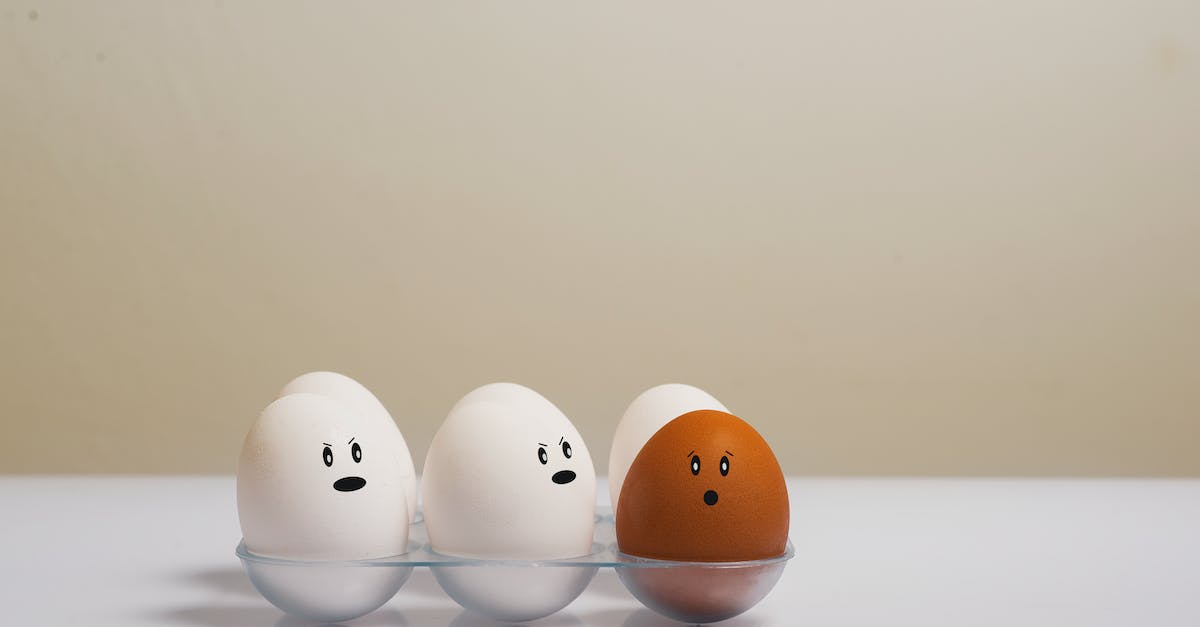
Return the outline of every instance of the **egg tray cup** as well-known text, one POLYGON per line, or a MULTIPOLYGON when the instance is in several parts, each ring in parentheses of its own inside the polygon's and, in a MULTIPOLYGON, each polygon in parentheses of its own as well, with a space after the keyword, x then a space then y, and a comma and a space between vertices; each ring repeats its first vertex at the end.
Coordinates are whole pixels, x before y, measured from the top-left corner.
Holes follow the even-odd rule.
POLYGON ((375 559, 339 561, 308 561, 283 559, 252 554, 241 541, 235 551, 254 587, 271 603, 286 613, 317 622, 340 622, 366 615, 388 602, 400 589, 416 567, 428 567, 446 594, 465 609, 501 622, 526 622, 553 614, 581 595, 600 568, 613 568, 626 588, 645 606, 662 615, 687 623, 709 623, 729 619, 750 609, 770 592, 795 552, 790 540, 783 554, 767 559, 733 562, 690 562, 649 559, 623 554, 617 549, 614 518, 609 511, 597 515, 591 554, 575 558, 546 560, 472 559, 441 554, 431 549, 422 516, 410 526, 407 554, 375 559))

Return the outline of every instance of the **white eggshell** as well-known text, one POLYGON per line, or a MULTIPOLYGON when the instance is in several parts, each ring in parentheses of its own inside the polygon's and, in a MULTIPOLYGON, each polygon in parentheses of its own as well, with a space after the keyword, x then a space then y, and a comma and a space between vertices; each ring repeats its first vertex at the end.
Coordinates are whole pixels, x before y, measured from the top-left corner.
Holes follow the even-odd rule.
POLYGON ((507 382, 498 382, 481 386, 473 390, 461 398, 452 408, 450 412, 452 414, 459 409, 473 403, 485 401, 508 405, 530 415, 553 415, 559 417, 563 420, 567 420, 560 410, 546 398, 537 392, 523 385, 507 382))
POLYGON ((655 386, 643 392, 629 405, 618 424, 610 453, 608 471, 611 502, 615 513, 622 484, 630 466, 647 441, 661 428, 676 417, 695 410, 708 409, 729 412, 727 408, 715 398, 701 389, 685 384, 672 383, 655 386))
POLYGON ((432 440, 423 471, 422 483, 425 523, 432 548, 439 553, 471 558, 536 560, 575 557, 591 553, 595 504, 595 472, 588 448, 571 422, 553 404, 530 389, 511 383, 487 385, 469 394, 454 407, 432 440), (564 455, 564 442, 569 446, 571 457, 564 455))
POLYGON ((254 554, 290 559, 331 560, 369 559, 406 553, 409 522, 405 477, 393 437, 377 423, 343 403, 322 395, 299 392, 276 400, 264 410, 246 436, 239 462, 237 482, 238 512, 246 548, 254 554), (356 443, 360 454, 356 462, 354 450, 356 443))
POLYGON ((410 450, 401 432, 393 418, 379 399, 364 386, 352 378, 338 373, 320 371, 303 374, 285 385, 278 397, 305 392, 322 395, 343 402, 383 426, 385 435, 396 440, 386 446, 398 456, 408 499, 408 510, 411 519, 417 513, 417 491, 415 467, 410 450))

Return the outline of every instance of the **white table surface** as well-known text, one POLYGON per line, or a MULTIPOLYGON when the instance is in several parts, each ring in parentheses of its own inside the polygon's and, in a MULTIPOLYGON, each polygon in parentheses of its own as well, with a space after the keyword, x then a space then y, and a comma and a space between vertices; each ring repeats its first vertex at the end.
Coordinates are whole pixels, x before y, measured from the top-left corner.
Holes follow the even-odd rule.
MULTIPOLYGON (((798 552, 775 589, 759 606, 724 625, 907 625, 1200 626, 1200 480, 947 480, 789 479, 792 513, 791 536, 798 552)), ((0 529, 4 542, 0 595, 0 625, 185 625, 299 625, 256 595, 232 552, 239 538, 232 477, 0 477, 0 529)), ((641 608, 610 570, 603 569, 583 595, 563 611, 536 624, 557 625, 678 625, 641 608)), ((443 594, 427 570, 419 568, 389 605, 351 625, 489 625, 464 612, 443 594)))

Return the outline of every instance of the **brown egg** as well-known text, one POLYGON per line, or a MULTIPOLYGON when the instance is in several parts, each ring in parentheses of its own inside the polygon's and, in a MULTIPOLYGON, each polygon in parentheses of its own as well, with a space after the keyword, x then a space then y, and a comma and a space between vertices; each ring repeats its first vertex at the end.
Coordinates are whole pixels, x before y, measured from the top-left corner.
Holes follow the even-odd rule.
POLYGON ((714 410, 696 410, 673 419, 648 440, 632 463, 620 493, 616 519, 616 535, 619 549, 626 554, 662 560, 723 562, 754 560, 778 556, 785 553, 789 521, 789 502, 783 473, 769 445, 749 424, 734 415, 714 410))

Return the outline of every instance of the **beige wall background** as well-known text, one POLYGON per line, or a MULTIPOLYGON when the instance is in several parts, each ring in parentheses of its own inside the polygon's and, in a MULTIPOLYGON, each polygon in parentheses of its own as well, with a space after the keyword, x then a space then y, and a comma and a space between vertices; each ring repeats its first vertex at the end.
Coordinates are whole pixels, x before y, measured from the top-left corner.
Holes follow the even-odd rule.
POLYGON ((362 380, 389 406, 421 462, 432 434, 455 399, 486 381, 515 380, 541 391, 577 421, 602 472, 615 422, 634 395, 653 384, 680 380, 704 387, 761 429, 792 474, 1189 475, 1200 473, 1200 2, 1141 1, 634 3, 0 2, 0 418, 5 436, 1 472, 232 472, 245 429, 288 379, 307 370, 334 369, 362 380))

